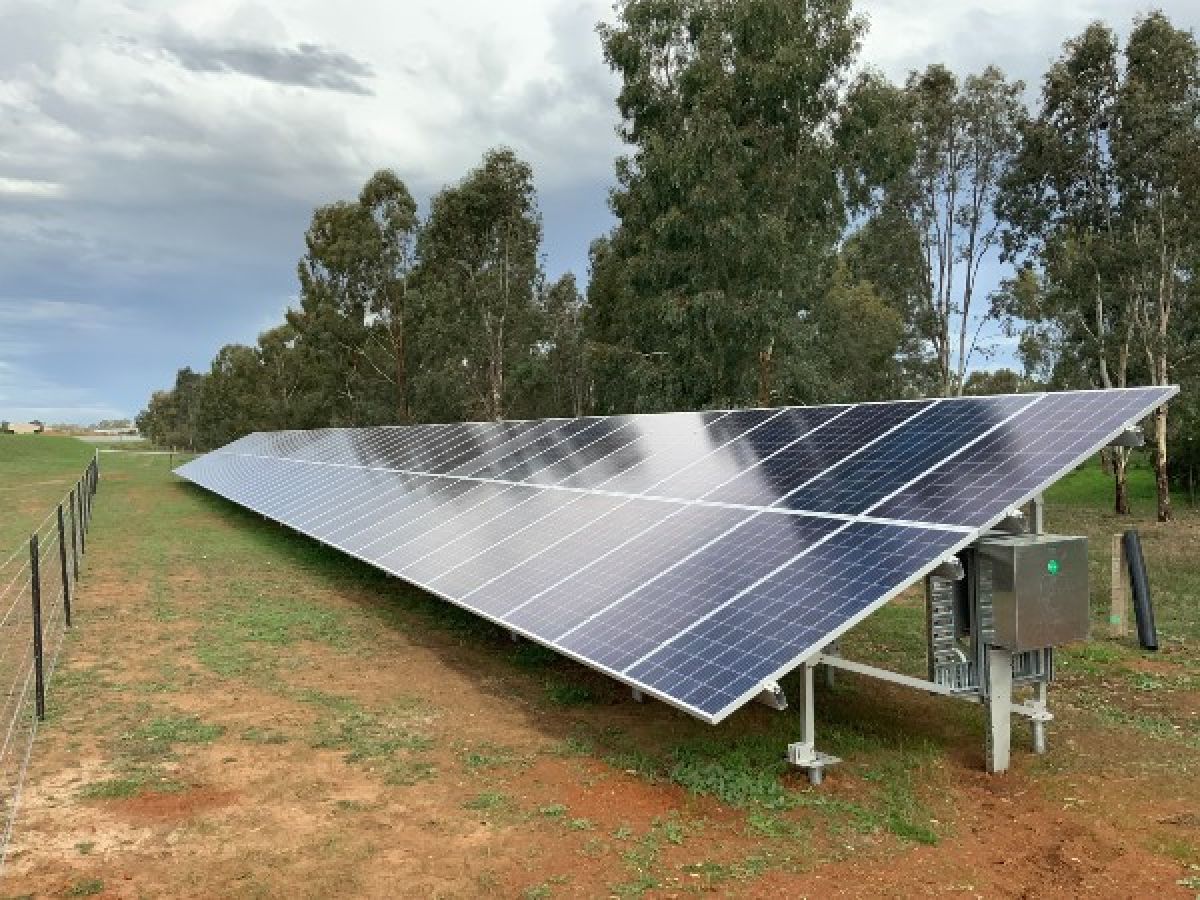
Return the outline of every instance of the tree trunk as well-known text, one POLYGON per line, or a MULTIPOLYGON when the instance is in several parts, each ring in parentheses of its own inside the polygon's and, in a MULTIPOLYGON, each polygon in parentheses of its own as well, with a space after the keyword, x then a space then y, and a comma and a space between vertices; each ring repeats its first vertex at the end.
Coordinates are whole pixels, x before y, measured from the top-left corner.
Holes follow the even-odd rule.
POLYGON ((762 408, 771 406, 773 355, 773 349, 774 339, 769 339, 765 348, 761 348, 758 355, 758 372, 757 405, 762 408))
POLYGON ((1111 449, 1111 458, 1114 481, 1114 512, 1118 515, 1128 515, 1130 511, 1127 475, 1128 452, 1123 448, 1115 447, 1111 449))
POLYGON ((404 325, 402 318, 398 323, 393 313, 392 343, 396 374, 397 407, 398 419, 401 424, 407 424, 410 419, 410 412, 408 407, 404 325))
POLYGON ((1155 410, 1154 416, 1155 430, 1155 467, 1157 498, 1157 520, 1164 523, 1173 520, 1167 462, 1167 405, 1163 404, 1155 410))

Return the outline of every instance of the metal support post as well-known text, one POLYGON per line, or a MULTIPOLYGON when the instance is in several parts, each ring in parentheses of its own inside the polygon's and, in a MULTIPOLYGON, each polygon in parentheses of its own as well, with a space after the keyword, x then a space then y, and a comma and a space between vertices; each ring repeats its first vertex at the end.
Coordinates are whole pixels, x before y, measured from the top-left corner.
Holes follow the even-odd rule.
POLYGON ((74 580, 78 579, 79 562, 78 539, 78 525, 76 511, 76 492, 72 488, 68 500, 70 512, 71 534, 72 576, 74 580))
POLYGON ((631 688, 631 695, 634 702, 641 703, 645 703, 645 698, 643 692, 639 689, 635 688, 631 688))
POLYGON ((80 545, 80 555, 86 555, 86 522, 84 508, 84 499, 83 482, 80 478, 75 492, 79 508, 78 521, 78 525, 80 545))
MULTIPOLYGON (((829 665, 823 665, 823 678, 826 689, 834 691, 836 678, 836 671, 834 667, 829 665)), ((840 646, 838 641, 834 641, 825 647, 824 654, 829 656, 840 657, 840 646)))
POLYGON ((1048 687, 1045 681, 1040 681, 1035 686, 1035 696, 1031 704, 1035 710, 1035 714, 1030 716, 1030 721, 1034 754, 1041 755, 1047 753, 1047 737, 1046 724, 1051 718, 1047 708, 1047 697, 1048 687))
POLYGON ((41 605, 41 591, 39 563, 40 559, 38 535, 34 533, 30 539, 31 589, 35 690, 35 711, 38 721, 45 719, 45 697, 41 605))
POLYGON ((65 539, 65 524, 61 502, 57 508, 58 542, 63 595, 64 621, 67 627, 71 627, 71 595, 65 539))
POLYGON ((1045 534, 1044 509, 1045 506, 1043 494, 1037 493, 1031 501, 1032 515, 1032 533, 1037 534, 1045 534))
POLYGON ((800 716, 801 740, 788 745, 787 752, 788 762, 807 771, 810 783, 817 786, 822 782, 824 770, 827 766, 840 762, 839 758, 815 750, 814 674, 814 663, 805 661, 800 667, 801 683, 800 716))
POLYGON ((1013 656, 1011 652, 1002 648, 988 647, 986 651, 989 678, 987 704, 988 711, 986 757, 986 768, 989 773, 1000 773, 1008 770, 1010 762, 1012 697, 1012 672, 1013 656))

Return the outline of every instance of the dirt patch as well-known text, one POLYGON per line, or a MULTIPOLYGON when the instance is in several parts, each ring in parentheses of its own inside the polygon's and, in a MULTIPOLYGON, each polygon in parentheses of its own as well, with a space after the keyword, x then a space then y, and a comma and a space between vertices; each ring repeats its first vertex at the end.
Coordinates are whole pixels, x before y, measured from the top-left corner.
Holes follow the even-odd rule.
POLYGON ((780 805, 720 803, 721 778, 757 775, 734 767, 687 781, 672 771, 688 741, 736 742, 781 722, 765 710, 750 710, 724 730, 706 730, 658 704, 637 705, 609 681, 447 616, 404 590, 253 517, 241 516, 130 461, 128 471, 106 479, 76 605, 77 621, 51 686, 51 718, 39 737, 6 875, 8 892, 52 896, 94 889, 104 896, 539 897, 678 896, 704 892, 737 897, 1003 896, 1192 896, 1181 884, 1200 863, 1200 752, 1139 722, 1106 722, 1089 704, 1095 691, 1127 710, 1183 717, 1196 708, 1188 651, 1090 673, 1069 672, 1051 696, 1056 715, 1048 757, 1032 757, 1019 733, 1013 773, 993 779, 982 774, 982 737, 974 709, 852 679, 820 707, 822 735, 838 729, 852 750, 816 792, 795 774, 781 776, 780 805), (1164 681, 1170 690, 1132 681, 1134 674, 1164 681), (108 505, 139 514, 107 517, 108 505))
POLYGON ((209 788, 196 788, 179 792, 162 793, 150 792, 131 798, 109 803, 109 810, 113 815, 134 820, 183 821, 212 810, 232 805, 238 801, 238 794, 234 791, 209 788))

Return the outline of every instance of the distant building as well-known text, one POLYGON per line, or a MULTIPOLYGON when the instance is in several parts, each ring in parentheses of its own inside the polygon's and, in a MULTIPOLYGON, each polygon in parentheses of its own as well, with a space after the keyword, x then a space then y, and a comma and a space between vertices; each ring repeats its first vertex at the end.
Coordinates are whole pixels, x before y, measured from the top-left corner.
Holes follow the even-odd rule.
POLYGON ((42 433, 44 429, 43 423, 36 421, 26 423, 20 422, 7 423, 7 432, 15 434, 33 434, 42 433))

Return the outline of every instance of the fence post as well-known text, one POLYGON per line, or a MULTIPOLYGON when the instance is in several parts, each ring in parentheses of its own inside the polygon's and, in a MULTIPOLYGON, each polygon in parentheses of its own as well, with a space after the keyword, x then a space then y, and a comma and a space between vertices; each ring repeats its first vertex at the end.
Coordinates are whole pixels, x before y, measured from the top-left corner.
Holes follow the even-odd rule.
POLYGON ((84 493, 82 485, 82 478, 77 484, 76 495, 79 509, 78 524, 81 555, 86 555, 86 524, 84 506, 84 493))
POLYGON ((1109 624, 1110 635, 1114 637, 1124 637, 1128 634, 1129 602, 1130 593, 1128 568, 1121 534, 1113 534, 1112 539, 1111 564, 1111 594, 1109 624))
POLYGON ((70 581, 68 575, 68 568, 65 539, 65 526, 62 506, 61 502, 57 508, 58 541, 63 595, 64 619, 66 628, 71 626, 71 598, 70 581))
POLYGON ((37 532, 30 537, 31 583, 32 616, 35 681, 35 711, 39 721, 45 719, 45 705, 41 608, 39 558, 39 544, 37 532))
POLYGON ((78 533, 77 535, 78 522, 76 512, 76 491, 72 489, 69 495, 71 530, 72 576, 74 580, 78 579, 79 558, 78 551, 78 533))

